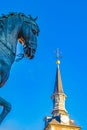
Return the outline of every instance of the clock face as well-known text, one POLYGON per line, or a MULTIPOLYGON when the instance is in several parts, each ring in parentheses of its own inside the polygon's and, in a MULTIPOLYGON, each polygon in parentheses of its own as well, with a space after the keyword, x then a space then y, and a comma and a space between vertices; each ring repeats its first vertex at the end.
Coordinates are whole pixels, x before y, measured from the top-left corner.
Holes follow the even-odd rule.
POLYGON ((65 115, 62 115, 61 117, 61 121, 64 123, 68 123, 69 121, 69 117, 65 115))

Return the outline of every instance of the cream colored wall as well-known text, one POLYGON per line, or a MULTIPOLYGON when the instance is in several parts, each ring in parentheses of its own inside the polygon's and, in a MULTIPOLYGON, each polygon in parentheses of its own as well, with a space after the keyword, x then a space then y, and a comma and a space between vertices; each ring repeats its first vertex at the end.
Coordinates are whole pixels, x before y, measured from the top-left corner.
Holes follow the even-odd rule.
POLYGON ((80 128, 73 127, 71 126, 72 127, 68 126, 70 127, 66 126, 59 126, 53 125, 55 126, 51 125, 53 126, 49 126, 44 130, 80 130, 80 128))
POLYGON ((81 130, 78 128, 73 127, 61 126, 54 126, 56 127, 52 126, 50 130, 81 130))

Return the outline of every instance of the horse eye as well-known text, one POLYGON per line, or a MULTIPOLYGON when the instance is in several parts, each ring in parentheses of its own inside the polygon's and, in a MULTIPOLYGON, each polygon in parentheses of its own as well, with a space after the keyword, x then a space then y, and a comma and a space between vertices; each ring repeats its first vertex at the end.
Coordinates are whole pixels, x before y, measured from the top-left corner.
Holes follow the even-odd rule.
POLYGON ((33 29, 32 30, 32 31, 35 36, 37 32, 33 29))

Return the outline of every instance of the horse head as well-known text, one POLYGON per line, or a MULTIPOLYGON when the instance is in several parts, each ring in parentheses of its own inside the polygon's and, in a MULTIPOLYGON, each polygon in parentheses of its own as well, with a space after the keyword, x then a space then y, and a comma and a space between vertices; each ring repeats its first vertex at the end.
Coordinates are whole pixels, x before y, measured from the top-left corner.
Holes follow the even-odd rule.
POLYGON ((36 22, 36 19, 38 18, 33 19, 30 15, 28 18, 29 19, 24 19, 21 30, 18 36, 20 36, 18 38, 20 43, 21 42, 23 44, 24 56, 29 57, 27 58, 32 59, 33 58, 36 51, 37 45, 37 37, 39 33, 39 28, 36 22))

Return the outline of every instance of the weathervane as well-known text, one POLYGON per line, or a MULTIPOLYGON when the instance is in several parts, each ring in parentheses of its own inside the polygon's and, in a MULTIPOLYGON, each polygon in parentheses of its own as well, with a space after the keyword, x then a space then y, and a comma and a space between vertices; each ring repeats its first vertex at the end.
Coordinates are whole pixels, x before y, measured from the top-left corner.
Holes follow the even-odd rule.
POLYGON ((56 64, 59 65, 60 63, 60 59, 62 58, 61 53, 61 52, 58 47, 56 50, 56 57, 57 59, 56 64))

